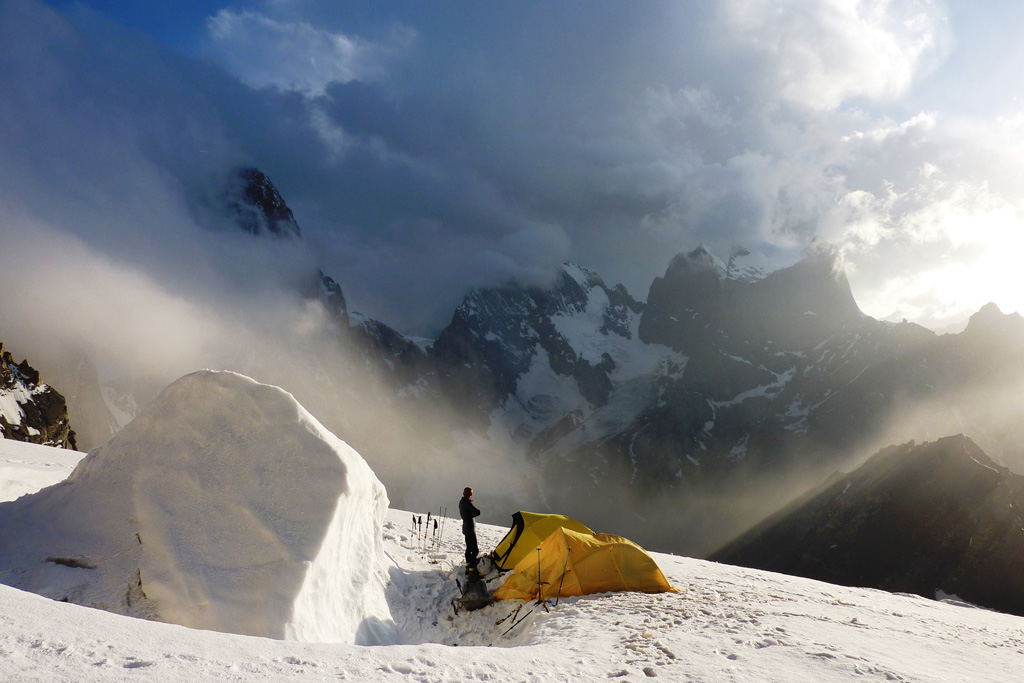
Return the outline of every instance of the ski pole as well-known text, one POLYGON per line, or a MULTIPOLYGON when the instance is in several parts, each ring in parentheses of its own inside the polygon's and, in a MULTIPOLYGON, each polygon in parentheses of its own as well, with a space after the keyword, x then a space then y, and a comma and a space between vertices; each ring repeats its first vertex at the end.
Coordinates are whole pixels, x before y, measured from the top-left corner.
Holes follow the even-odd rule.
POLYGON ((536 603, 529 611, 516 621, 514 621, 510 627, 506 631, 502 633, 502 636, 506 635, 516 626, 527 618, 536 608, 536 603))
POLYGON ((440 548, 440 537, 438 533, 437 534, 438 524, 437 520, 441 517, 442 511, 441 505, 439 508, 438 516, 435 519, 435 527, 434 550, 435 553, 439 552, 440 548))
POLYGON ((447 508, 445 505, 444 512, 442 517, 441 532, 439 538, 438 545, 439 551, 440 549, 441 541, 444 535, 444 528, 447 517, 447 508))

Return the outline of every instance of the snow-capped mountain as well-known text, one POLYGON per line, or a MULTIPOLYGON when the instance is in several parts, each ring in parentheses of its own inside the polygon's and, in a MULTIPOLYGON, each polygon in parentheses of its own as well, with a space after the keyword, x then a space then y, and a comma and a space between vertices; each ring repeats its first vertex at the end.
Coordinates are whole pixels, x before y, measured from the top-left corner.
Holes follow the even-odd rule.
MULTIPOLYGON (((411 338, 366 314, 352 311, 328 264, 308 275, 307 301, 321 301, 334 347, 294 350, 287 372, 277 358, 259 358, 234 369, 290 388, 328 427, 343 434, 375 467, 400 506, 410 494, 426 495, 409 462, 446 462, 453 474, 473 464, 491 471, 512 461, 520 502, 599 519, 616 516, 622 532, 648 545, 697 554, 707 553, 841 466, 889 444, 964 432, 1003 466, 1024 468, 1017 445, 1024 437, 1024 421, 1012 400, 1024 378, 1024 319, 986 305, 962 334, 941 336, 914 324, 880 322, 860 312, 836 255, 822 248, 794 266, 766 273, 739 248, 724 261, 702 248, 674 257, 642 301, 583 266, 565 264, 547 287, 508 285, 470 291, 436 340, 411 338)), ((275 235, 301 241, 297 220, 266 174, 245 168, 228 191, 236 227, 261 240, 275 235)), ((135 390, 126 379, 102 389, 108 416, 83 421, 101 423, 97 435, 144 407, 156 392, 135 390)), ((71 415, 78 425, 76 408, 90 392, 77 389, 71 415)))
POLYGON ((76 448, 75 433, 71 428, 66 402, 63 396, 50 386, 41 382, 39 374, 26 360, 16 364, 11 354, 0 341, 0 438, 72 449, 76 448))
POLYGON ((923 444, 909 443, 884 449, 852 473, 834 477, 710 556, 713 560, 811 578, 844 585, 870 587, 937 598, 952 594, 971 603, 1024 616, 1024 478, 992 462, 971 440, 959 434, 923 444))
POLYGON ((615 388, 638 377, 674 371, 684 360, 667 348, 643 344, 637 335, 642 306, 620 284, 609 288, 597 273, 572 264, 565 264, 549 288, 510 286, 472 291, 463 301, 448 326, 428 349, 450 391, 466 387, 462 394, 475 396, 475 408, 488 414, 489 422, 506 427, 519 441, 528 442, 534 452, 553 437, 551 430, 563 430, 571 423, 578 425, 623 396, 615 388))
MULTIPOLYGON (((898 439, 944 436, 951 425, 975 435, 1000 463, 1019 466, 1016 445, 1024 436, 1004 396, 1022 381, 1020 358, 1024 358, 1024 320, 987 305, 961 335, 939 336, 917 325, 884 323, 864 315, 857 306, 845 276, 830 252, 820 252, 795 265, 760 278, 730 276, 729 268, 703 248, 674 258, 664 277, 654 281, 645 306, 619 307, 627 323, 615 328, 605 324, 605 288, 592 288, 572 309, 535 305, 535 301, 563 301, 569 269, 550 291, 530 294, 510 289, 472 294, 452 326, 473 331, 464 336, 495 378, 490 428, 503 428, 526 444, 547 469, 539 484, 547 497, 584 514, 597 514, 613 499, 644 517, 633 531, 649 542, 654 528, 681 531, 687 552, 706 552, 709 539, 738 532, 745 522, 730 509, 707 508, 701 494, 722 493, 748 482, 754 491, 770 476, 778 491, 758 492, 768 510, 794 492, 779 483, 791 477, 824 476, 851 458, 898 439), (583 368, 599 376, 572 373, 571 359, 591 359, 583 368)), ((463 365, 474 366, 472 355, 462 354, 463 365)))

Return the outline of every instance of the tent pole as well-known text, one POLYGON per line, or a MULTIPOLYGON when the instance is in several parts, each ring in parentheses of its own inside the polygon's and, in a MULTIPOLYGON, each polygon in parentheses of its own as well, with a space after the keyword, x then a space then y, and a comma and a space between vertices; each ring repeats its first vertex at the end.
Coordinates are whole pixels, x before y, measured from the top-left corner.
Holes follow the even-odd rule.
POLYGON ((571 550, 567 545, 566 555, 566 559, 563 565, 563 570, 560 579, 558 590, 555 601, 554 606, 557 606, 558 602, 559 602, 561 590, 564 579, 564 575, 571 550))
POLYGON ((543 597, 541 583, 541 548, 539 547, 537 548, 538 558, 538 577, 537 581, 538 591, 538 602, 543 602, 543 597))

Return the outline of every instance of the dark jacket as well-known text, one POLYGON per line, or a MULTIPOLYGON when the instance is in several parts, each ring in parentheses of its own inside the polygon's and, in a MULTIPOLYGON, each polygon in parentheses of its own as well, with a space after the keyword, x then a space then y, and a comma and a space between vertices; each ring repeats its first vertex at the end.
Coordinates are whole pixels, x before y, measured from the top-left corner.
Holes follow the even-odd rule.
POLYGON ((475 525, 474 518, 480 515, 480 510, 475 507, 470 499, 464 497, 460 499, 459 506, 460 515, 463 521, 463 533, 475 532, 475 525))

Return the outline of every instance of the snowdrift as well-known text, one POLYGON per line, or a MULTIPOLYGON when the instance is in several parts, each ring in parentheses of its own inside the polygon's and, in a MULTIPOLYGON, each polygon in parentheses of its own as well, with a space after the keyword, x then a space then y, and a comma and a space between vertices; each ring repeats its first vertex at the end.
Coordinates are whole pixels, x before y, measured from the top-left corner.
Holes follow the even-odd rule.
POLYGON ((389 504, 384 488, 360 455, 322 426, 286 392, 234 373, 203 371, 176 380, 144 412, 105 445, 92 451, 64 482, 0 506, 0 582, 59 600, 198 628, 281 639, 368 644, 396 642, 397 633, 386 602, 381 529, 389 504))

